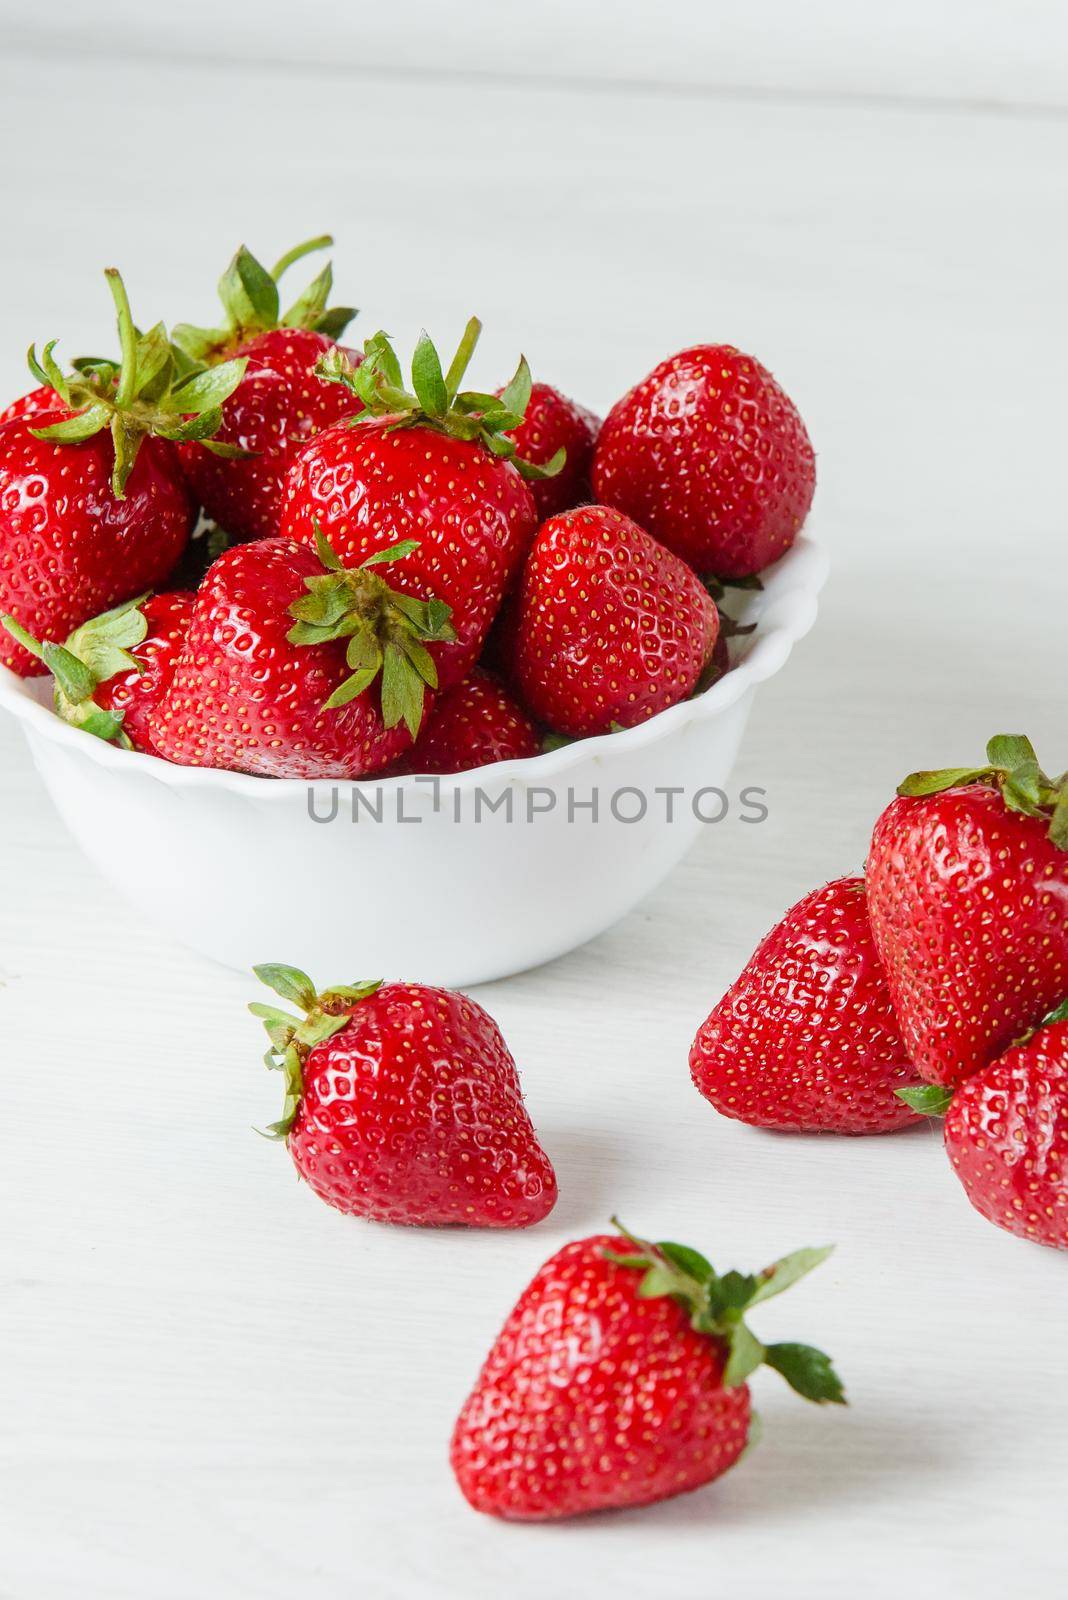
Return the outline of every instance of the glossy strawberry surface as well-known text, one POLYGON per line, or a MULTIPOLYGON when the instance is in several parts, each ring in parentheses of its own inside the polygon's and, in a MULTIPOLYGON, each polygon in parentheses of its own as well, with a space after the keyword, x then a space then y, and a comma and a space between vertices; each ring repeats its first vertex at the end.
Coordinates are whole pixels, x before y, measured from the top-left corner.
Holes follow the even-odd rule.
POLYGON ((523 421, 512 433, 520 457, 538 466, 545 466, 561 448, 566 452, 563 466, 555 476, 529 482, 540 520, 592 498, 589 476, 601 420, 548 384, 534 382, 523 421))
POLYGON ((537 1223, 554 1207, 557 1191, 553 1167, 539 1144, 523 1102, 516 1065, 494 1020, 475 1002, 457 993, 412 983, 386 984, 353 1008, 351 1019, 341 1030, 311 1050, 304 1063, 302 1095, 287 1145, 298 1170, 318 1196, 339 1210, 379 1221, 512 1228, 537 1223))
POLYGON ((421 735, 394 770, 407 773, 454 774, 498 762, 533 757, 542 751, 542 737, 537 727, 507 689, 487 671, 476 667, 469 676, 439 699, 421 735))
POLYGON ((177 659, 186 636, 195 598, 191 591, 170 591, 153 595, 139 607, 148 627, 146 636, 133 652, 141 670, 132 669, 103 681, 94 691, 93 699, 101 708, 123 714, 122 730, 136 751, 156 754, 150 718, 169 686, 177 659))
POLYGON ((944 1135, 947 1152, 973 1206, 990 1221, 1016 1235, 1057 1249, 1068 1249, 1068 1023, 1062 1022, 1041 1028, 1027 1043, 1012 1049, 967 1079, 955 1094, 945 1117, 944 1135))
POLYGON ((1010 810, 995 787, 976 782, 925 797, 895 799, 876 823, 866 867, 868 902, 873 932, 908 1052, 920 1076, 933 1084, 955 1085, 988 1063, 1033 1026, 1068 993, 1068 854, 1050 841, 1047 821, 1010 810))
POLYGON ((159 754, 184 765, 228 768, 271 777, 358 777, 382 770, 412 742, 403 725, 388 731, 383 725, 377 683, 340 709, 323 710, 325 702, 349 675, 343 641, 297 646, 286 638, 294 623, 287 608, 307 593, 304 580, 324 570, 312 550, 291 540, 276 538, 230 548, 211 566, 197 594, 185 640, 166 694, 151 716, 149 734, 159 754))
POLYGON ((788 551, 808 514, 815 488, 815 457, 805 426, 794 404, 760 362, 729 345, 698 345, 663 361, 611 409, 600 431, 593 466, 593 486, 596 498, 625 512, 704 575, 737 578, 753 575, 788 551))
POLYGON ((474 665, 503 596, 533 537, 537 514, 528 488, 510 462, 495 458, 478 442, 453 438, 422 425, 390 430, 388 423, 370 422, 351 428, 333 428, 298 450, 286 483, 282 531, 291 538, 314 544, 316 523, 345 566, 356 566, 398 541, 415 540, 418 548, 390 565, 389 582, 400 590, 423 599, 436 598, 451 606, 456 642, 430 645, 442 691, 459 682, 474 665))
MULTIPOLYGON (((188 542, 194 513, 171 442, 150 437, 143 440, 122 500, 112 492, 114 448, 107 430, 76 444, 38 439, 31 432, 37 418, 59 421, 63 412, 38 393, 15 402, 23 408, 0 425, 0 611, 8 612, 37 639, 63 639, 79 625, 109 607, 164 582, 188 542)), ((7 634, 0 632, 0 663, 27 677, 40 672, 39 663, 7 634)))
POLYGON ((799 901, 764 939, 738 979, 716 1005, 697 1034, 690 1056, 691 1073, 699 1090, 721 1114, 756 1126, 784 1130, 863 1134, 890 1131, 921 1120, 894 1093, 916 1079, 899 1033, 890 994, 871 936, 862 878, 844 878, 830 883, 799 901))
POLYGON ((536 1273, 503 1327, 461 1412, 452 1439, 451 1462, 461 1490, 475 1509, 506 1518, 544 1520, 604 1509, 642 1505, 697 1488, 724 1473, 740 1456, 749 1434, 750 1403, 747 1385, 723 1388, 724 1350, 718 1341, 694 1330, 686 1312, 673 1298, 640 1298, 641 1272, 613 1263, 607 1255, 627 1252, 628 1240, 601 1234, 566 1245, 536 1273))
MULTIPOLYGON (((249 358, 244 378, 224 405, 223 422, 214 438, 252 453, 247 459, 223 459, 197 442, 180 446, 183 469, 193 492, 205 512, 235 539, 249 540, 278 534, 284 482, 293 450, 313 435, 361 410, 360 401, 341 385, 324 382, 314 374, 315 365, 335 344, 323 334, 307 329, 277 328, 257 334, 227 354, 249 358)), ((360 356, 347 350, 350 361, 358 365, 360 356)))
POLYGON ((557 732, 578 738, 636 725, 691 694, 715 646, 719 619, 713 601, 690 569, 626 516, 607 507, 589 506, 562 513, 541 525, 525 565, 517 601, 508 619, 512 674, 531 713, 557 732))

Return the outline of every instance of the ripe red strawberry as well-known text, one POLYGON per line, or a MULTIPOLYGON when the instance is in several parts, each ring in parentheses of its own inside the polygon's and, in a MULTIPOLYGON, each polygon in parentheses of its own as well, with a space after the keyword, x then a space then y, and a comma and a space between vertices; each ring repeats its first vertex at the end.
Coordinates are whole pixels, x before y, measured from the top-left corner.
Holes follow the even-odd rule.
POLYGON ((1068 1020, 1068 1005, 1062 1004, 1026 1039, 968 1078, 955 1092, 927 1085, 904 1093, 909 1103, 929 1115, 945 1114, 944 1137, 946 1150, 972 1205, 992 1223, 1016 1235, 1057 1249, 1068 1249, 1068 1020))
POLYGON ((894 1130, 919 1120, 895 1093, 915 1078, 901 1041, 886 980, 874 948, 861 878, 843 878, 830 883, 799 901, 762 942, 747 966, 699 1030, 689 1058, 696 1088, 724 1115, 752 1125, 784 1130, 867 1134, 894 1130))
POLYGON ((467 678, 439 698, 419 738, 394 769, 397 773, 453 774, 504 761, 529 758, 542 753, 542 735, 523 709, 499 681, 482 668, 474 668, 467 678))
POLYGON ((1000 735, 989 742, 987 767, 912 774, 876 823, 866 869, 868 903, 875 942, 886 973, 905 1045, 921 1079, 953 1086, 989 1062, 1036 1023, 1068 990, 1068 786, 1044 777, 1028 739, 1000 735))
MULTIPOLYGON (((0 610, 10 614, 36 639, 62 639, 102 610, 164 581, 187 544, 194 516, 172 441, 209 435, 221 420, 220 405, 240 379, 243 363, 229 362, 207 375, 179 378, 164 328, 159 324, 143 336, 136 335, 125 290, 116 270, 106 275, 117 308, 122 362, 80 361, 71 375, 61 373, 48 344, 39 362, 31 350, 30 368, 44 386, 9 407, 0 426, 0 610)), ((3 635, 0 662, 25 677, 39 671, 33 654, 3 635)))
POLYGON ((815 457, 804 423, 790 399, 760 362, 728 345, 699 345, 666 359, 613 407, 601 428, 592 471, 596 498, 627 513, 700 572, 724 578, 751 576, 789 550, 809 511, 815 488, 815 457))
POLYGON ((461 1489, 474 1509, 510 1519, 546 1520, 658 1501, 705 1485, 735 1463, 750 1437, 751 1415, 747 1379, 762 1362, 776 1369, 800 1395, 815 1402, 844 1402, 841 1383, 825 1354, 799 1344, 762 1345, 741 1318, 748 1308, 781 1292, 827 1257, 828 1250, 801 1250, 756 1275, 717 1274, 699 1252, 668 1242, 652 1245, 623 1234, 596 1236, 568 1244, 544 1265, 521 1296, 494 1345, 455 1426, 450 1459, 461 1489))
POLYGON ((54 706, 58 715, 83 731, 143 753, 155 753, 150 724, 151 716, 170 683, 177 657, 186 633, 195 597, 191 592, 173 591, 129 601, 83 624, 63 644, 36 641, 9 616, 0 615, 0 623, 55 676, 54 706))
POLYGON ((436 674, 425 643, 449 637, 448 608, 436 601, 418 602, 389 588, 375 568, 408 555, 408 543, 378 554, 359 569, 344 570, 323 539, 317 552, 282 537, 230 548, 212 564, 197 594, 186 638, 168 689, 151 718, 151 734, 159 753, 178 764, 229 768, 271 777, 354 778, 381 771, 399 756, 417 734, 436 674))
POLYGON ((516 604, 508 624, 513 655, 510 667, 525 704, 538 718, 559 733, 575 737, 606 733, 614 726, 631 727, 687 697, 694 689, 714 650, 719 626, 716 606, 691 570, 623 514, 599 505, 566 511, 541 525, 526 563, 516 604))
POLYGON ((592 498, 589 479, 594 449, 601 424, 599 418, 547 384, 536 381, 533 385, 522 423, 511 433, 521 457, 542 467, 564 453, 563 465, 554 476, 530 484, 540 521, 592 498))
POLYGON ((369 983, 317 993, 307 974, 289 967, 266 965, 254 969, 264 983, 302 1010, 301 1020, 271 1005, 254 1004, 249 1008, 264 1021, 271 1043, 266 1064, 285 1073, 286 1098, 283 1116, 268 1132, 285 1139, 297 1170, 319 1197, 343 1212, 391 1223, 516 1228, 537 1223, 551 1211, 557 1196, 556 1177, 525 1110, 515 1063, 495 1022, 477 1003, 459 994, 414 983, 369 983))
POLYGON ((284 481, 293 449, 308 438, 361 409, 359 400, 343 387, 321 381, 315 374, 316 364, 331 351, 355 312, 347 307, 327 308, 333 273, 329 264, 287 312, 281 312, 278 281, 287 268, 311 251, 333 243, 328 235, 294 247, 269 273, 242 245, 218 284, 226 317, 225 325, 212 330, 180 325, 174 329, 174 341, 193 362, 212 364, 223 357, 240 356, 247 361, 245 376, 227 403, 216 439, 241 454, 222 456, 209 445, 194 443, 181 447, 183 468, 200 505, 238 541, 278 534, 284 481))
POLYGON ((399 539, 418 541, 411 555, 396 564, 391 575, 398 588, 423 599, 432 594, 451 605, 455 640, 432 649, 443 691, 462 680, 476 662, 494 616, 533 536, 537 514, 523 475, 541 477, 559 469, 559 460, 539 469, 519 460, 509 431, 520 424, 532 383, 524 361, 501 398, 458 389, 481 327, 473 318, 446 377, 432 343, 423 335, 415 351, 412 368, 414 394, 405 392, 397 358, 383 333, 366 342, 364 364, 354 370, 340 351, 319 365, 319 373, 354 390, 366 408, 348 427, 336 427, 312 440, 295 455, 287 483, 281 531, 290 537, 311 543, 320 527, 346 565, 355 565, 399 539))

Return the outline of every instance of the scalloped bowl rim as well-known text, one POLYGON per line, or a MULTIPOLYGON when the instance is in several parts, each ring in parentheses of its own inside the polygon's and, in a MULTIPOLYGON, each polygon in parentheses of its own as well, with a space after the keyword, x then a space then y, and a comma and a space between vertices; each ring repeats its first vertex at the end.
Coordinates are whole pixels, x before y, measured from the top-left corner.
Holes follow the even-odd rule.
MULTIPOLYGON (((437 778, 443 792, 472 789, 491 776, 495 783, 553 780, 609 752, 621 754, 657 743, 695 723, 708 721, 737 702, 747 690, 781 670, 797 641, 807 633, 815 621, 818 596, 830 568, 825 547, 807 534, 798 537, 790 551, 761 575, 765 590, 754 595, 748 608, 758 619, 758 631, 751 649, 723 678, 697 697, 680 702, 632 728, 578 740, 537 756, 496 763, 437 778), (772 623, 762 632, 765 613, 775 614, 772 623)), ((84 757, 115 772, 140 772, 170 787, 228 791, 251 798, 285 800, 310 788, 328 790, 340 785, 395 789, 416 782, 420 775, 372 776, 357 780, 340 777, 319 779, 271 778, 216 768, 177 765, 152 755, 124 750, 73 728, 37 698, 34 687, 46 683, 44 676, 26 680, 0 666, 0 706, 26 725, 27 732, 78 752, 84 757)))

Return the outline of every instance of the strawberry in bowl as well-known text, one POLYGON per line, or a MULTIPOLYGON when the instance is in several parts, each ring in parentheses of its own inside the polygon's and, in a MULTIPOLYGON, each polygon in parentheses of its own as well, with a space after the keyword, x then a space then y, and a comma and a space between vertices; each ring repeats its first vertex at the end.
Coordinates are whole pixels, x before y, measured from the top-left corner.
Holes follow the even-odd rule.
POLYGON ((292 248, 269 271, 242 245, 218 283, 225 321, 216 328, 177 324, 172 335, 177 348, 195 367, 210 366, 237 357, 245 362, 244 375, 230 398, 214 443, 192 442, 181 447, 182 464, 191 491, 208 516, 239 541, 267 537, 278 533, 285 475, 294 449, 313 435, 359 410, 360 402, 346 389, 322 382, 315 374, 316 364, 332 351, 355 312, 352 308, 329 306, 333 270, 329 263, 286 310, 280 298, 279 281, 288 269, 313 251, 329 246, 333 240, 327 234, 292 248))
MULTIPOLYGON (((105 274, 116 308, 121 355, 119 360, 82 360, 65 374, 55 360, 50 342, 39 359, 31 349, 30 366, 41 387, 9 408, 0 424, 0 608, 36 640, 60 641, 98 613, 165 582, 187 545, 196 515, 176 454, 182 440, 212 438, 221 424, 222 406, 241 380, 245 362, 231 359, 204 373, 182 372, 161 323, 139 335, 120 274, 113 268, 105 274)), ((37 656, 8 632, 0 635, 0 663, 24 677, 40 671, 37 656)))

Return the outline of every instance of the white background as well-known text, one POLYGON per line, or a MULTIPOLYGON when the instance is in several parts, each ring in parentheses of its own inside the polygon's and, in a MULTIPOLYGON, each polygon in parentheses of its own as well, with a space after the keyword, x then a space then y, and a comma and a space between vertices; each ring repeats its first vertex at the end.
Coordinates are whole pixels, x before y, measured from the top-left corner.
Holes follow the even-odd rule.
MULTIPOLYGON (((1067 86, 1061 9, 1046 5, 568 6, 252 7, 4 8, 0 394, 22 392, 27 343, 61 333, 69 354, 109 339, 102 266, 118 261, 143 317, 208 317, 214 279, 240 237, 268 256, 327 225, 337 233, 338 289, 406 341, 424 323, 448 342, 476 308, 488 326, 478 379, 500 378, 521 346, 545 377, 601 408, 669 351, 697 338, 729 338, 763 357, 799 400, 819 451, 818 525, 835 563, 818 628, 759 701, 735 779, 769 790, 768 824, 712 828, 670 883, 612 933, 549 968, 479 991, 511 1042, 563 1195, 547 1224, 521 1236, 440 1235, 375 1228, 333 1215, 295 1183, 286 1155, 249 1132, 277 1110, 243 980, 189 955, 110 895, 61 834, 12 727, 0 726, 0 1011, 5 1049, 0 1259, 0 1597, 4 1600, 259 1600, 559 1595, 812 1597, 1049 1594, 1063 1576, 1063 1490, 1068 1454, 1064 1259, 997 1233, 969 1210, 931 1131, 868 1142, 773 1138, 719 1120, 690 1087, 684 1056, 694 1029, 775 917, 804 890, 862 862, 872 820, 908 768, 974 760, 988 732, 1028 730, 1055 770, 1068 764, 1064 709, 1067 86), (452 1420, 496 1328, 533 1269, 565 1239, 598 1229, 614 1207, 638 1230, 677 1236, 746 1268, 799 1244, 839 1241, 831 1264, 763 1315, 767 1334, 824 1343, 847 1378, 851 1409, 820 1413, 758 1377, 765 1442, 718 1486, 648 1511, 558 1527, 512 1528, 475 1516, 456 1493, 444 1459, 452 1420)), ((293 917, 315 916, 314 894, 292 883, 293 917)))

